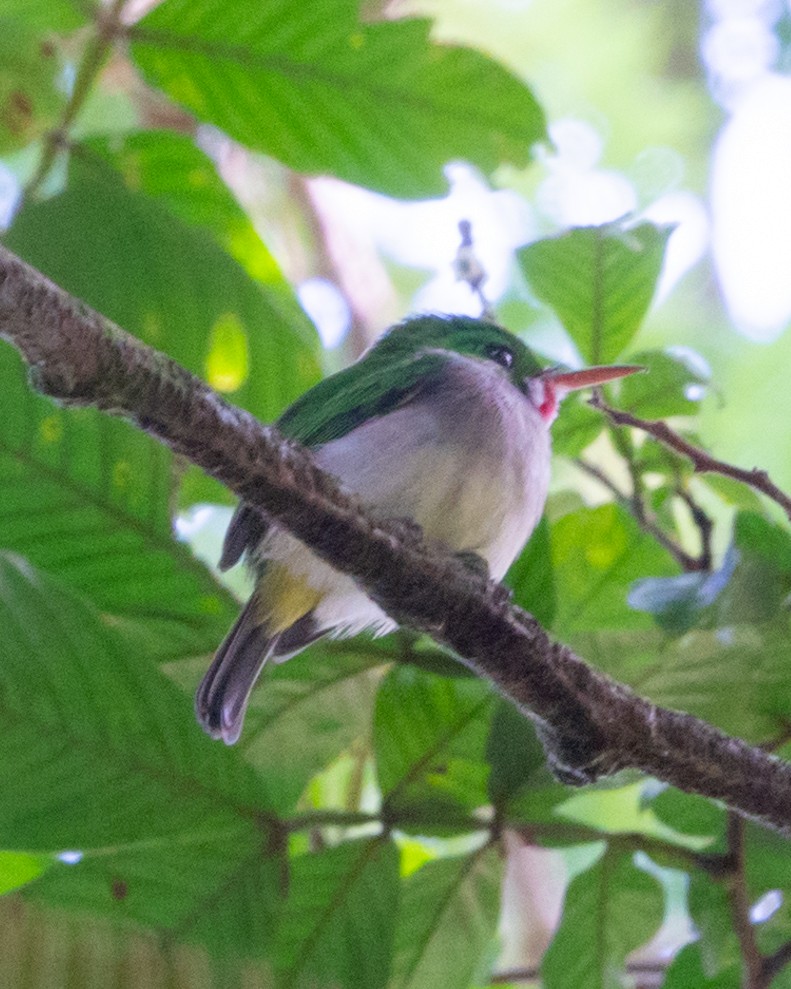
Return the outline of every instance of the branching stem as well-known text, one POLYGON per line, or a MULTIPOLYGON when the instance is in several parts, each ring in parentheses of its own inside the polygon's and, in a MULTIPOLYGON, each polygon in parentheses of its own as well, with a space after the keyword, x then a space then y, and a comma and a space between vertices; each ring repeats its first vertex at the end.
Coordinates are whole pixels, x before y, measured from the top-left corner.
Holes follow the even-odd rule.
POLYGON ((787 516, 791 520, 791 497, 771 481, 766 471, 758 468, 744 469, 714 458, 708 452, 686 440, 663 421, 641 419, 630 413, 610 407, 598 393, 590 399, 590 404, 601 411, 616 425, 629 427, 641 430, 668 448, 690 460, 695 471, 699 473, 717 473, 745 484, 768 497, 782 507, 787 516))

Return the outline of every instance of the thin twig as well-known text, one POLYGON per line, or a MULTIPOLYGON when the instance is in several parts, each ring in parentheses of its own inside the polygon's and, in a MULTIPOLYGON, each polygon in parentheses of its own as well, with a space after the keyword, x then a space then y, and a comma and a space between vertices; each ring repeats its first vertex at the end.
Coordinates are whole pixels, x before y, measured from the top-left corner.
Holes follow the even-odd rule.
POLYGON ((604 413, 614 424, 640 429, 668 448, 689 459, 696 473, 715 473, 728 477, 745 484, 768 497, 782 507, 789 519, 791 519, 791 497, 773 483, 765 470, 757 468, 743 469, 712 457, 709 453, 687 441, 664 422, 659 420, 644 420, 624 411, 613 408, 606 403, 601 396, 594 393, 589 403, 604 413))
MULTIPOLYGON (((631 962, 625 968, 625 973, 636 978, 639 989, 651 987, 659 987, 667 969, 667 965, 662 962, 631 962)), ((540 982, 541 971, 539 966, 513 968, 494 973, 490 978, 490 983, 494 985, 500 984, 540 982)))
POLYGON ((701 543, 701 552, 698 558, 701 564, 700 569, 709 571, 712 567, 712 539, 714 524, 707 514, 683 486, 679 484, 676 489, 676 494, 687 506, 693 521, 699 532, 701 543))
POLYGON ((43 152, 37 168, 24 190, 25 197, 32 197, 40 188, 49 174, 59 152, 68 145, 68 132, 82 108, 116 38, 121 32, 123 8, 127 0, 115 0, 106 7, 100 5, 95 8, 95 35, 89 40, 78 67, 72 91, 57 124, 44 139, 43 152))
POLYGON ((665 863, 671 861, 679 868, 685 870, 700 869, 713 876, 720 877, 727 869, 726 857, 721 853, 704 853, 638 832, 605 832, 594 827, 561 821, 523 823, 511 823, 506 820, 502 826, 517 835, 524 844, 542 847, 540 839, 561 840, 566 843, 579 843, 606 842, 610 848, 623 852, 634 852, 641 851, 665 863))
POLYGON ((744 820, 732 812, 728 814, 727 831, 727 842, 728 854, 732 863, 732 869, 726 880, 728 899, 730 904, 732 924, 738 940, 744 967, 742 989, 766 989, 764 960, 758 948, 755 932, 750 916, 750 904, 745 875, 744 820))
POLYGON ((575 465, 602 484, 614 497, 617 503, 629 511, 643 530, 657 540, 673 557, 686 572, 694 572, 706 569, 704 558, 690 555, 664 531, 649 514, 641 498, 628 496, 598 467, 581 458, 574 458, 575 465))
POLYGON ((469 220, 463 219, 458 224, 461 240, 453 265, 457 280, 466 282, 481 304, 481 317, 485 319, 493 319, 493 311, 482 287, 488 276, 484 267, 475 252, 472 234, 472 226, 469 220))

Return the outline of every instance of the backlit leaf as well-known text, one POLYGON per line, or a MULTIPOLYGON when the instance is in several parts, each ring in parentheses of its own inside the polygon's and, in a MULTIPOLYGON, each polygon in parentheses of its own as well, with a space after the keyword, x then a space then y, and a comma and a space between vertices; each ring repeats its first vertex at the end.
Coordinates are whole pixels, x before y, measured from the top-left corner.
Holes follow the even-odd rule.
POLYGON ((615 223, 596 227, 578 227, 558 236, 530 244, 518 253, 519 260, 535 294, 555 311, 576 345, 584 361, 591 363, 604 363, 612 361, 625 351, 638 329, 649 307, 660 271, 670 228, 644 223, 628 228, 615 223))
POLYGON ((293 989, 329 985, 350 989, 379 989, 386 985, 390 968, 399 892, 397 851, 390 841, 375 839, 346 843, 334 848, 300 856, 292 862, 288 896, 277 936, 275 959, 282 989, 293 989))
POLYGON ((521 167, 529 161, 531 145, 545 136, 543 113, 529 90, 505 69, 473 50, 430 42, 428 20, 409 19, 393 22, 360 22, 356 0, 318 0, 309 4, 285 0, 250 7, 244 0, 168 0, 153 10, 132 31, 131 55, 147 79, 203 120, 219 127, 242 143, 271 155, 297 171, 330 174, 401 198, 436 196, 448 188, 441 167, 450 160, 464 156, 488 173, 505 160, 521 167))
POLYGON ((616 989, 620 986, 626 956, 634 949, 649 940, 661 922, 664 910, 663 895, 657 880, 635 867, 629 857, 606 853, 598 863, 573 880, 566 893, 561 924, 544 958, 542 965, 543 985, 548 989, 616 989))

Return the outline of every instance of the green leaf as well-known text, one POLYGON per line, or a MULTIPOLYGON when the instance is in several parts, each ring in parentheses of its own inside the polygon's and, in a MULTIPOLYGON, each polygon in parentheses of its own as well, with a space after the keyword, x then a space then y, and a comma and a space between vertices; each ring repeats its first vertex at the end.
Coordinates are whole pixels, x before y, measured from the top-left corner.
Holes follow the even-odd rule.
POLYGON ((531 145, 545 137, 544 115, 530 92, 515 76, 476 51, 429 41, 430 21, 413 19, 381 23, 360 23, 357 0, 318 0, 309 4, 288 0, 251 7, 242 0, 166 0, 132 29, 131 55, 147 80, 204 120, 219 127, 240 142, 278 158, 289 167, 306 173, 328 173, 397 197, 418 198, 441 194, 448 188, 441 167, 450 160, 466 156, 487 173, 506 161, 521 167, 529 161, 531 145))
POLYGON ((275 962, 281 989, 330 985, 345 989, 378 989, 386 985, 390 968, 399 895, 398 854, 391 842, 382 839, 348 842, 332 849, 301 856, 292 862, 288 896, 276 937, 275 962))
MULTIPOLYGON (((117 140, 91 141, 87 145, 122 175, 125 186, 130 192, 142 194, 188 226, 208 236, 241 265, 250 277, 263 288, 267 304, 276 316, 257 329, 273 332, 271 326, 277 325, 277 332, 285 335, 285 347, 291 346, 297 364, 294 384, 295 394, 313 384, 319 375, 317 335, 271 252, 262 242, 252 222, 218 174, 213 161, 197 147, 189 137, 164 131, 147 131, 126 135, 121 144, 117 140)), ((252 382, 257 386, 234 394, 234 401, 263 417, 267 415, 262 406, 263 392, 272 385, 265 378, 267 355, 253 339, 252 382)))
POLYGON ((17 11, 14 17, 4 6, 0 23, 0 154, 6 154, 34 141, 55 125, 65 100, 64 94, 57 84, 60 68, 55 48, 34 29, 23 11, 17 11))
POLYGON ((726 504, 735 506, 737 508, 760 514, 763 508, 761 498, 754 489, 732 478, 723 475, 713 474, 707 474, 704 482, 701 478, 698 483, 705 483, 706 487, 712 489, 726 504))
POLYGON ((66 32, 84 25, 88 20, 88 8, 78 0, 3 0, 3 16, 12 17, 23 23, 29 28, 44 32, 66 32))
POLYGON ((559 236, 534 243, 518 252, 518 259, 536 295, 553 309, 569 333, 584 360, 593 363, 612 361, 624 351, 637 332, 650 304, 661 269, 665 248, 671 229, 644 223, 630 228, 614 223, 596 227, 575 228, 559 236))
POLYGON ((663 351, 646 351, 631 355, 630 360, 645 367, 646 373, 632 375, 621 382, 617 406, 642 418, 657 419, 680 415, 692 415, 698 411, 709 379, 684 351, 673 352, 663 351))
POLYGON ((496 705, 487 742, 486 755, 491 767, 488 788, 491 801, 496 807, 508 801, 509 816, 516 812, 520 819, 546 819, 554 805, 568 798, 568 789, 554 780, 546 764, 546 755, 531 721, 511 703, 501 700, 496 705), (512 800, 517 797, 515 808, 512 800))
POLYGON ((418 808, 427 801, 474 807, 487 803, 486 783, 485 746, 494 698, 487 685, 477 680, 439 678, 406 665, 392 669, 379 690, 375 706, 374 738, 379 785, 391 809, 418 808))
POLYGON ((662 989, 738 989, 742 986, 741 965, 735 964, 709 978, 704 970, 700 945, 697 941, 682 948, 669 967, 662 985, 662 989))
POLYGON ((55 853, 71 849, 81 861, 52 867, 26 892, 37 901, 131 921, 204 943, 212 952, 257 957, 264 950, 279 887, 280 868, 267 832, 271 807, 263 781, 232 751, 213 743, 195 726, 191 702, 153 665, 140 660, 119 635, 108 631, 91 607, 15 557, 0 554, 0 624, 4 631, 0 647, 0 789, 0 844, 5 849, 55 853))
MULTIPOLYGON (((165 352, 197 374, 204 375, 213 332, 231 318, 245 333, 249 358, 249 375, 229 397, 263 419, 274 419, 284 407, 317 380, 315 346, 289 314, 283 315, 281 289, 271 298, 265 287, 252 281, 243 269, 204 230, 183 222, 185 191, 178 201, 183 204, 171 211, 165 193, 150 196, 124 184, 123 178, 100 155, 86 150, 72 157, 66 191, 48 201, 29 203, 22 209, 6 239, 8 247, 50 277, 55 282, 149 344, 165 352), (108 217, 112 217, 112 237, 109 241, 108 217)), ((185 171, 178 163, 179 148, 195 168, 199 191, 215 178, 209 161, 182 143, 171 147, 176 173, 185 171)), ((144 170, 136 176, 128 169, 126 178, 131 183, 150 173, 144 170)), ((217 197, 199 192, 212 201, 217 197)))
POLYGON ((648 806, 651 810, 663 823, 677 831, 686 834, 716 838, 724 834, 725 826, 725 810, 713 802, 697 795, 688 794, 669 786, 651 800, 648 806))
POLYGON ((555 454, 573 458, 579 456, 602 432, 605 425, 602 415, 588 405, 587 400, 580 395, 572 394, 563 402, 558 419, 552 429, 552 449, 555 454))
POLYGON ((664 910, 663 895, 659 883, 652 877, 635 867, 630 858, 607 852, 594 866, 573 880, 566 893, 561 924, 543 960, 542 971, 544 989, 615 989, 620 986, 626 956, 652 936, 662 921, 664 910))
POLYGON ((172 457, 169 451, 126 423, 91 410, 64 410, 33 394, 26 383, 19 358, 9 347, 0 347, 0 515, 0 546, 18 553, 79 591, 114 621, 137 629, 146 655, 155 659, 198 654, 213 650, 235 617, 237 605, 186 548, 173 540, 170 516, 172 457))
POLYGON ((430 986, 445 989, 467 989, 478 975, 494 940, 499 914, 502 865, 497 851, 492 847, 463 858, 445 858, 426 863, 403 883, 396 936, 393 976, 388 989, 423 989, 430 986))
POLYGON ((0 895, 4 895, 11 891, 23 886, 42 875, 45 871, 53 865, 53 859, 49 856, 18 852, 0 851, 0 895))
POLYGON ((745 828, 745 879, 750 903, 755 904, 768 894, 773 910, 759 922, 756 931, 761 949, 767 954, 777 949, 791 938, 791 866, 789 862, 787 838, 756 825, 747 824, 745 828))
POLYGON ((642 695, 661 705, 694 714, 739 737, 758 742, 770 740, 781 730, 791 710, 791 688, 788 681, 788 628, 783 622, 780 627, 768 629, 763 637, 755 627, 741 626, 712 631, 694 631, 652 653, 648 651, 639 664, 634 661, 640 645, 625 640, 620 643, 610 642, 599 649, 596 661, 610 675, 626 681, 642 695))
POLYGON ((737 549, 744 553, 749 553, 766 564, 786 574, 791 574, 791 534, 784 528, 769 521, 758 513, 742 512, 737 516, 734 526, 734 542, 737 549))
POLYGON ((627 603, 628 589, 634 580, 647 574, 666 575, 677 570, 669 556, 651 537, 641 531, 634 520, 621 508, 613 503, 593 509, 586 509, 565 515, 552 528, 552 551, 556 586, 558 590, 558 609, 553 628, 562 636, 603 628, 626 630, 648 627, 651 619, 632 610, 627 603))
POLYGON ((708 979, 728 970, 740 960, 739 944, 733 929, 731 908, 726 887, 701 872, 697 871, 690 874, 688 901, 690 915, 699 934, 699 945, 701 968, 708 979))
POLYGON ((742 512, 736 518, 734 526, 733 547, 738 560, 733 576, 717 603, 720 624, 770 622, 779 615, 786 613, 788 596, 791 591, 791 534, 756 513, 742 512))
POLYGON ((358 643, 319 643, 289 662, 265 669, 260 687, 251 698, 242 743, 246 759, 265 776, 269 788, 280 807, 289 808, 296 802, 310 778, 359 737, 367 737, 370 730, 376 689, 381 677, 381 665, 386 656, 373 644, 363 640, 358 643))
POLYGON ((513 590, 514 603, 534 615, 541 624, 549 628, 552 624, 556 607, 556 594, 553 575, 549 524, 546 519, 542 519, 533 533, 527 545, 511 566, 504 580, 505 584, 513 590))

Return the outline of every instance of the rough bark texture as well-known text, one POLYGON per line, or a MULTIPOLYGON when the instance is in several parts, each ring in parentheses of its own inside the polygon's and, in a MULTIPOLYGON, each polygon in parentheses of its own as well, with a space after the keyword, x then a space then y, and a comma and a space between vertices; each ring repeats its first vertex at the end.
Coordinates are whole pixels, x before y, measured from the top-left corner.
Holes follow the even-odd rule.
POLYGON ((657 707, 589 667, 566 647, 552 641, 534 618, 510 604, 502 587, 487 582, 455 558, 424 546, 414 524, 374 518, 317 468, 307 452, 228 403, 179 365, 139 342, 61 290, 9 252, 0 247, 0 334, 16 346, 30 366, 33 386, 63 404, 90 405, 127 418, 189 459, 295 534, 337 568, 353 575, 382 608, 400 623, 426 632, 452 649, 465 664, 488 680, 536 722, 554 769, 566 782, 582 784, 627 767, 640 769, 682 789, 725 801, 730 807, 791 834, 791 766, 688 715, 657 707))

